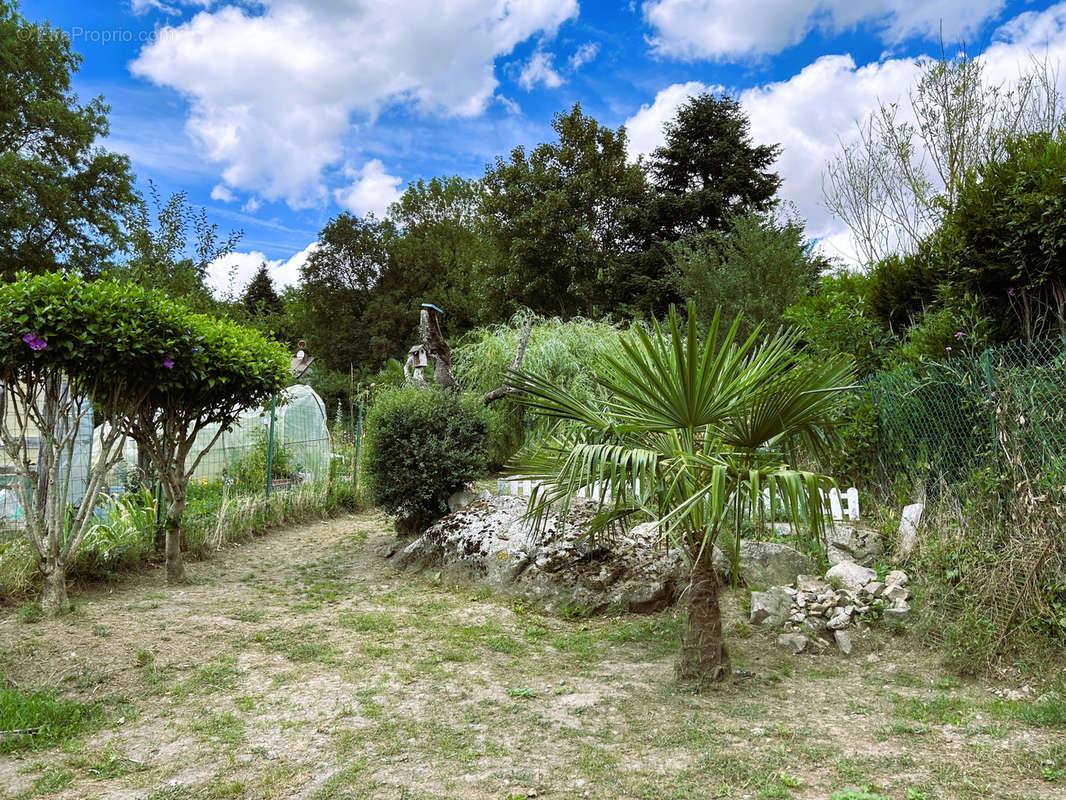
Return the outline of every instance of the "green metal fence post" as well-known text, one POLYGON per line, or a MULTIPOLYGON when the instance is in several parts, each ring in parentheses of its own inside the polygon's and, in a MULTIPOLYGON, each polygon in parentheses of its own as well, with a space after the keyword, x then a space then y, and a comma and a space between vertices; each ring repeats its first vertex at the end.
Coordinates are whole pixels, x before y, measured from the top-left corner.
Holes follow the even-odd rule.
POLYGON ((268 459, 265 492, 266 498, 268 501, 271 495, 274 449, 274 436, 277 395, 273 395, 271 405, 268 439, 268 459))
POLYGON ((358 411, 355 438, 355 451, 353 459, 353 487, 358 488, 358 471, 361 442, 361 430, 364 411, 364 404, 360 400, 358 411))

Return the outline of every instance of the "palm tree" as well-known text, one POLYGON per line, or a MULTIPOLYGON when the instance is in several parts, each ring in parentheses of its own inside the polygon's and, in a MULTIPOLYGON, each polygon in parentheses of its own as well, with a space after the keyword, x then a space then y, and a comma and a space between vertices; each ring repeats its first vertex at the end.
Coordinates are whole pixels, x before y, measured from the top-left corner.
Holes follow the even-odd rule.
POLYGON ((713 567, 713 551, 721 533, 732 533, 731 541, 720 541, 734 556, 734 577, 742 521, 765 513, 764 492, 769 489, 770 509, 783 509, 808 543, 824 543, 822 492, 834 484, 827 476, 791 468, 788 456, 803 449, 817 453, 838 442, 832 423, 851 378, 850 362, 835 359, 812 361, 800 355, 796 333, 782 332, 760 341, 758 330, 745 340, 737 340, 738 321, 720 337, 718 314, 701 343, 691 306, 686 327, 673 308, 665 325, 623 333, 620 354, 603 354, 593 370, 607 400, 599 402, 579 397, 534 374, 517 372, 508 377, 521 403, 554 422, 550 433, 528 444, 515 460, 514 470, 540 483, 530 499, 528 515, 537 525, 543 522, 552 508, 563 507, 582 489, 598 498, 599 510, 589 535, 595 536, 613 524, 626 524, 640 514, 656 519, 663 542, 679 548, 692 569, 687 594, 687 624, 676 672, 680 681, 722 681, 732 674, 719 609, 720 573, 713 567))

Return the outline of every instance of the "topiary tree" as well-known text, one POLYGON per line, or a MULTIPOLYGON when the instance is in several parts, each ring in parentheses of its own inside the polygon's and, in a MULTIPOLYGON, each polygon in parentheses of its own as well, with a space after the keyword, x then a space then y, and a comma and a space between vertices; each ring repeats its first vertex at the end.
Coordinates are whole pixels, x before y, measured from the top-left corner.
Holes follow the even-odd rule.
POLYGON ((180 524, 186 505, 187 482, 205 454, 246 409, 262 406, 284 388, 289 379, 289 357, 284 348, 258 332, 227 321, 183 311, 180 326, 152 367, 160 376, 151 389, 147 403, 129 407, 115 421, 146 452, 159 475, 166 503, 165 550, 168 582, 177 583, 186 579, 181 551, 180 524), (189 458, 201 432, 214 430, 212 437, 190 462, 189 458))
POLYGON ((364 464, 374 502, 396 516, 398 532, 419 532, 447 513, 447 497, 484 472, 486 465, 485 441, 488 425, 488 413, 479 398, 431 387, 427 389, 404 388, 387 390, 377 397, 365 421, 366 439, 364 464))
POLYGON ((120 428, 103 428, 91 463, 85 463, 85 480, 80 492, 75 484, 79 434, 92 433, 94 409, 107 419, 136 414, 147 401, 179 321, 174 306, 161 296, 133 286, 104 281, 88 283, 76 277, 54 273, 35 277, 22 273, 13 282, 0 286, 0 405, 0 441, 13 466, 16 491, 24 511, 26 537, 38 561, 44 581, 42 605, 51 615, 69 609, 65 583, 67 568, 92 523, 92 511, 111 467, 121 458, 124 437, 120 428))

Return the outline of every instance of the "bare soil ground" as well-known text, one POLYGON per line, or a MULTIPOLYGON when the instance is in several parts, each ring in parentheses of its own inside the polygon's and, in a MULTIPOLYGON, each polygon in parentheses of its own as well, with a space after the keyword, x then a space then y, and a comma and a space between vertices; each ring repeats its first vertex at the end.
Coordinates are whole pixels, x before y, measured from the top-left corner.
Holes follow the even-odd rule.
MULTIPOLYGON (((70 699, 109 701, 100 727, 58 748, 0 755, 0 796, 172 800, 191 798, 404 798, 786 798, 822 800, 852 787, 867 787, 884 798, 1066 798, 1066 730, 1029 725, 1018 715, 1024 704, 1000 700, 985 684, 960 682, 908 636, 875 636, 853 655, 790 656, 774 648, 772 637, 733 622, 729 640, 736 668, 753 674, 698 696, 673 684, 671 667, 681 625, 676 614, 566 620, 475 589, 437 585, 432 576, 397 573, 378 551, 390 536, 385 518, 369 513, 278 531, 189 567, 190 585, 167 588, 160 569, 74 593, 78 610, 66 619, 20 625, 11 609, 0 612, 0 661, 6 678, 23 688, 54 687, 70 699)), ((736 601, 727 599, 727 620, 742 617, 736 601)))

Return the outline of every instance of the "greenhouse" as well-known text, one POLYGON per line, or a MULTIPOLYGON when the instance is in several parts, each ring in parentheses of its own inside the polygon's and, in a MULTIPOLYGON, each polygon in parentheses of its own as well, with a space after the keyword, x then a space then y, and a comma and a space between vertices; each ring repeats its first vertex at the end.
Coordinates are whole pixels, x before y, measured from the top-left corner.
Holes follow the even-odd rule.
MULTIPOLYGON (((279 398, 274 411, 274 446, 277 451, 284 451, 291 471, 291 478, 299 483, 328 479, 331 445, 324 402, 310 386, 298 384, 287 389, 279 398)), ((239 462, 259 451, 266 452, 272 409, 265 407, 250 410, 242 414, 232 428, 221 433, 212 448, 211 444, 218 432, 218 426, 209 426, 200 432, 186 462, 190 466, 204 453, 191 477, 191 481, 212 482, 226 482, 239 462)), ((136 474, 138 460, 137 445, 131 440, 126 440, 124 458, 112 473, 113 491, 131 483, 131 477, 136 474)))

